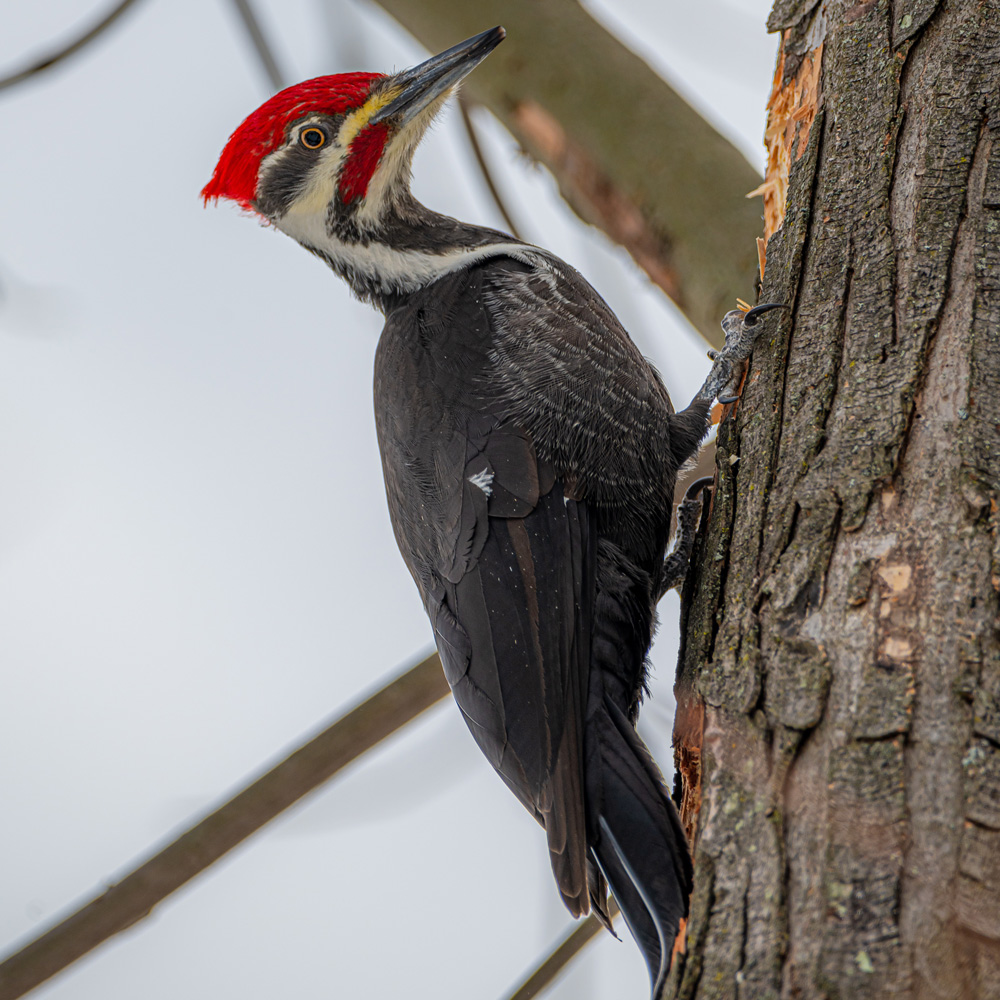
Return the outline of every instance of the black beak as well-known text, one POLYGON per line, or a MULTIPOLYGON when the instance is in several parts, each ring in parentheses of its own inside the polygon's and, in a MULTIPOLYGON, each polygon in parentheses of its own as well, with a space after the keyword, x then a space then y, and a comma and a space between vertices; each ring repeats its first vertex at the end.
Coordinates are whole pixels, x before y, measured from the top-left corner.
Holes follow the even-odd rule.
POLYGON ((472 71, 505 37, 504 29, 498 26, 473 37, 429 59, 415 67, 398 74, 393 82, 397 86, 402 86, 402 92, 388 104, 377 111, 369 119, 367 124, 374 124, 392 118, 398 118, 399 124, 404 125, 412 119, 441 95, 446 93, 472 71))

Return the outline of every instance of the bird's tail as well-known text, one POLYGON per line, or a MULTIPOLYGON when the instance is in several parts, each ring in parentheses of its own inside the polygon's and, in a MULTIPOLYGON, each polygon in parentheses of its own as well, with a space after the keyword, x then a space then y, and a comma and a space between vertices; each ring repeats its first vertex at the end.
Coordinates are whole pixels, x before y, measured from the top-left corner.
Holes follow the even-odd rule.
POLYGON ((591 850, 646 961, 650 974, 653 1000, 659 999, 670 967, 673 946, 682 918, 686 916, 693 872, 686 837, 655 762, 624 713, 605 696, 602 707, 589 718, 586 777, 588 800, 595 805, 591 850))

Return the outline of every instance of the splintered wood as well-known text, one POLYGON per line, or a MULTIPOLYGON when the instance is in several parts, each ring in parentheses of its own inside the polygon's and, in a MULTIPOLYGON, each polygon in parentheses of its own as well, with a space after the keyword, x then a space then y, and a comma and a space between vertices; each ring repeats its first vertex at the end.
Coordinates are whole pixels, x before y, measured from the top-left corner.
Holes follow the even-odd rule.
POLYGON ((747 197, 763 196, 765 230, 764 237, 757 240, 761 280, 764 274, 767 239, 781 227, 785 213, 788 182, 791 165, 804 154, 808 142, 809 132, 816 115, 820 99, 820 74, 822 59, 823 43, 802 57, 795 71, 786 78, 786 54, 784 46, 788 39, 787 31, 779 55, 771 94, 768 103, 768 116, 765 137, 768 159, 765 179, 759 187, 749 193, 747 197))
POLYGON ((692 688, 679 685, 676 691, 677 702, 674 731, 675 766, 681 777, 681 800, 678 810, 689 841, 694 844, 701 804, 701 756, 704 732, 704 702, 692 688))

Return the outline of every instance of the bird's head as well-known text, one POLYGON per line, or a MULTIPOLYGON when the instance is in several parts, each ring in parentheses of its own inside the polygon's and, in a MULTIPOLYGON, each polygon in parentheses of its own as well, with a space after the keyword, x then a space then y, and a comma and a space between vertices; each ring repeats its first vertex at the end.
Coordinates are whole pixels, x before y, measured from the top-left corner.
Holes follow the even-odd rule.
POLYGON ((317 248, 339 228, 373 229, 401 197, 408 197, 411 161, 417 144, 453 88, 504 39, 504 30, 496 26, 410 69, 395 74, 353 73, 319 77, 281 91, 252 113, 231 136, 202 195, 206 202, 224 197, 260 214, 276 226, 312 248, 317 248))

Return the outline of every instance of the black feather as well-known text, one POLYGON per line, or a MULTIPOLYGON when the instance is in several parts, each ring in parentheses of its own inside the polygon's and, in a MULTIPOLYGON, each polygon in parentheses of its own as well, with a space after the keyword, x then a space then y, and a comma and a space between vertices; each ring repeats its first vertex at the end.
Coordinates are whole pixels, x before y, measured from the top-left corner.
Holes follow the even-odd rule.
POLYGON ((575 916, 594 908, 605 921, 608 882, 647 961, 655 992, 661 988, 692 881, 687 843, 662 779, 633 727, 642 695, 677 470, 704 434, 707 404, 675 415, 662 383, 597 293, 571 267, 536 251, 529 261, 499 255, 445 275, 422 289, 389 302, 375 369, 376 415, 390 512, 401 552, 420 590, 454 696, 478 745, 516 796, 546 829, 554 875, 566 905, 575 916))

